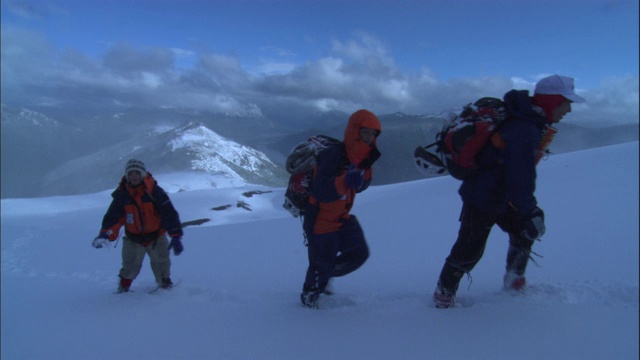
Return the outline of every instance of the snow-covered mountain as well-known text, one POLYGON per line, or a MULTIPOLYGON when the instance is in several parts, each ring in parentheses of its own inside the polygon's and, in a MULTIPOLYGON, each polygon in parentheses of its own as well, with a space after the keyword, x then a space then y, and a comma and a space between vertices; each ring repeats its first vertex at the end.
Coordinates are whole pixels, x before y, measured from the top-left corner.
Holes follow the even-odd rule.
POLYGON ((39 112, 26 109, 13 108, 1 105, 1 142, 1 169, 2 197, 13 196, 34 196, 40 193, 43 175, 54 169, 59 164, 61 159, 69 159, 75 157, 77 149, 82 149, 92 140, 83 135, 82 129, 54 119, 39 112))
POLYGON ((233 178, 252 183, 259 183, 277 185, 284 174, 279 169, 265 154, 252 148, 237 143, 221 136, 204 126, 190 124, 175 131, 176 137, 168 143, 172 152, 185 151, 195 159, 191 161, 191 170, 202 171, 215 174, 225 174, 233 178))
MULTIPOLYGON (((47 113, 2 106, 2 198, 81 194, 114 187, 122 173, 122 167, 128 158, 136 157, 145 162, 153 174, 176 172, 197 172, 215 188, 223 183, 240 181, 271 186, 284 186, 287 175, 284 170, 284 159, 293 146, 313 135, 322 134, 342 138, 349 114, 335 111, 309 114, 291 114, 298 117, 298 128, 288 127, 285 122, 260 114, 213 114, 174 109, 132 109, 114 114, 91 115, 79 109, 71 115, 65 109, 41 109, 47 113)), ((375 166, 374 186, 421 179, 413 164, 413 152, 416 146, 433 142, 435 135, 442 127, 444 121, 433 115, 412 115, 398 112, 393 114, 380 115, 383 131, 378 141, 382 156, 375 166)), ((638 140, 638 123, 597 129, 562 123, 558 125, 559 133, 551 147, 552 152, 561 153, 638 140)))
POLYGON ((200 124, 187 123, 177 128, 159 128, 154 132, 106 147, 96 152, 74 158, 51 171, 44 176, 43 187, 53 194, 77 194, 115 187, 123 174, 126 161, 131 158, 141 159, 152 174, 159 174, 179 172, 195 172, 207 177, 213 176, 219 180, 211 180, 211 188, 217 188, 219 183, 251 183, 272 186, 282 185, 286 179, 285 173, 262 153, 256 150, 229 140, 200 124), (78 174, 89 176, 78 180, 78 174))
POLYGON ((124 164, 131 156, 143 160, 153 174, 168 172, 197 172, 208 179, 212 176, 220 180, 212 180, 213 187, 231 180, 258 184, 279 186, 286 182, 285 172, 262 152, 224 136, 211 128, 219 128, 230 134, 248 133, 243 139, 257 138, 270 132, 271 124, 262 117, 254 115, 243 116, 236 114, 212 116, 156 109, 152 111, 132 111, 114 114, 110 117, 98 116, 94 117, 83 114, 71 116, 58 120, 36 111, 8 107, 2 105, 2 198, 77 194, 97 191, 114 187, 122 173, 124 164))

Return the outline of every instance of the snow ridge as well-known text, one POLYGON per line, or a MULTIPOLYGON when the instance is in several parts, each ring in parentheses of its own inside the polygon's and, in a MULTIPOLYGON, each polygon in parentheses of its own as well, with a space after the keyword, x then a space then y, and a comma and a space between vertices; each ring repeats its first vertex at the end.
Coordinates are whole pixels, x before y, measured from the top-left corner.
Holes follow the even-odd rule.
POLYGON ((228 173, 233 175, 238 178, 243 178, 235 171, 238 167, 251 172, 265 171, 271 176, 274 172, 265 167, 276 167, 264 153, 229 140, 202 125, 197 126, 178 131, 177 137, 168 143, 174 153, 178 149, 186 149, 193 153, 196 159, 191 161, 193 170, 200 170, 212 173, 228 173))

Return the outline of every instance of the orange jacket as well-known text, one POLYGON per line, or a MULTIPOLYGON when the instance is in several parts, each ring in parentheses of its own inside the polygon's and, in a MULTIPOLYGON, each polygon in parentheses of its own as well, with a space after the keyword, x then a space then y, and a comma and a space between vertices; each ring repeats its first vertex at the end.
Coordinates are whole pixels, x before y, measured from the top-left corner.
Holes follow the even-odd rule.
POLYGON ((160 236, 168 232, 171 237, 183 235, 179 216, 165 191, 159 186, 149 172, 143 180, 143 184, 135 188, 130 186, 125 177, 123 177, 118 187, 112 194, 112 202, 103 219, 102 228, 109 236, 109 240, 114 241, 118 236, 120 228, 124 225, 126 235, 134 241, 144 244, 151 243, 160 236))
POLYGON ((351 209, 357 192, 364 191, 369 185, 372 179, 372 165, 380 155, 376 147, 376 138, 370 145, 360 140, 360 129, 364 127, 376 130, 378 134, 382 131, 379 119, 372 113, 366 110, 360 110, 351 115, 346 128, 343 142, 344 146, 330 148, 322 152, 319 157, 314 172, 314 177, 310 191, 311 195, 309 201, 311 211, 306 210, 305 223, 305 230, 311 231, 315 234, 323 234, 339 230, 342 226, 342 221, 349 218, 351 209), (357 191, 346 187, 346 172, 352 166, 364 170, 365 185, 357 191))

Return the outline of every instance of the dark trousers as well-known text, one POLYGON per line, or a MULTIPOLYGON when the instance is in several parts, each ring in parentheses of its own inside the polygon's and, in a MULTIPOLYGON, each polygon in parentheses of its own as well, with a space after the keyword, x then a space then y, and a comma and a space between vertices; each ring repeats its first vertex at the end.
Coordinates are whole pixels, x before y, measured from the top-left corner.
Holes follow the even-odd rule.
POLYGON ((519 234, 522 227, 522 219, 513 211, 498 214, 479 210, 467 204, 463 204, 460 219, 461 223, 457 240, 453 246, 450 253, 445 262, 438 281, 440 287, 453 293, 457 291, 460 280, 465 273, 469 273, 477 264, 483 256, 489 234, 493 226, 497 224, 501 229, 509 234, 509 249, 507 255, 507 271, 513 271, 521 276, 525 273, 533 241, 526 239, 519 234))
POLYGON ((309 266, 306 275, 303 290, 310 291, 316 291, 321 294, 325 289, 330 278, 343 276, 354 271, 364 264, 369 256, 369 250, 364 235, 363 231, 356 217, 352 215, 348 221, 347 219, 339 231, 317 235, 307 232, 309 266))

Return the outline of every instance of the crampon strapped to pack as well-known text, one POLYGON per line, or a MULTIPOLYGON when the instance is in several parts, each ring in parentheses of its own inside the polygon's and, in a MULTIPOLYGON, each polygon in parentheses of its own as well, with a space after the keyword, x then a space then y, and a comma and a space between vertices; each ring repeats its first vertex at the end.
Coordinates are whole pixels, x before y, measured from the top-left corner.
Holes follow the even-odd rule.
POLYGON ((293 148, 286 160, 286 170, 291 174, 286 191, 283 207, 295 217, 304 216, 304 208, 308 201, 309 196, 308 190, 311 184, 313 177, 313 171, 316 164, 318 155, 324 150, 330 147, 341 143, 341 141, 331 137, 323 135, 311 136, 307 141, 300 143, 293 148))
POLYGON ((464 180, 474 175, 477 171, 476 156, 486 144, 499 125, 506 120, 508 116, 504 102, 498 98, 484 97, 471 104, 466 105, 460 113, 453 116, 450 120, 436 136, 436 141, 430 145, 417 147, 414 154, 416 165, 419 171, 431 175, 448 173, 457 179, 464 180), (434 146, 437 155, 426 150, 434 146))

